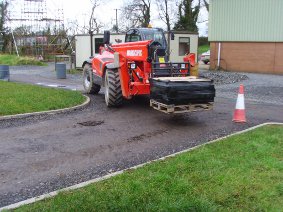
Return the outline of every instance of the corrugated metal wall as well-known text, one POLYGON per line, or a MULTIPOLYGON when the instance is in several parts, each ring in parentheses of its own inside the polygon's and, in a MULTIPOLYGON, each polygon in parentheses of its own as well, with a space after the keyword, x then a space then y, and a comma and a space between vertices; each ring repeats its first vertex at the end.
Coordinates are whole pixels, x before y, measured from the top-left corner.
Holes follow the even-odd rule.
POLYGON ((209 23, 209 41, 237 41, 268 42, 283 42, 283 0, 210 0, 209 23))

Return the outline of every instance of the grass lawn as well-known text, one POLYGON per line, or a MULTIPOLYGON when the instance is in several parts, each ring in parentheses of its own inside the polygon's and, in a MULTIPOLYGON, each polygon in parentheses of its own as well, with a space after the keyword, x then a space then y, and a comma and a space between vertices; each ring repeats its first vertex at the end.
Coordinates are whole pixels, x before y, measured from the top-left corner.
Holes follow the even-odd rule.
POLYGON ((150 164, 136 170, 131 170, 121 175, 91 185, 81 189, 65 192, 61 192, 58 196, 19 208, 18 211, 282 211, 283 201, 283 126, 270 125, 239 135, 234 136, 216 143, 210 144, 172 158, 150 164))
POLYGON ((210 48, 210 46, 208 45, 201 45, 203 46, 199 46, 198 49, 198 55, 199 55, 209 50, 210 48))
POLYGON ((85 97, 79 92, 73 91, 60 89, 48 88, 32 85, 0 81, 0 93, 1 91, 0 100, 0 116, 16 114, 42 111, 58 109, 64 108, 77 105, 85 101, 85 97))
POLYGON ((9 66, 24 65, 32 65, 45 66, 46 64, 32 57, 17 57, 17 55, 14 55, 0 54, 0 64, 11 65, 9 66))

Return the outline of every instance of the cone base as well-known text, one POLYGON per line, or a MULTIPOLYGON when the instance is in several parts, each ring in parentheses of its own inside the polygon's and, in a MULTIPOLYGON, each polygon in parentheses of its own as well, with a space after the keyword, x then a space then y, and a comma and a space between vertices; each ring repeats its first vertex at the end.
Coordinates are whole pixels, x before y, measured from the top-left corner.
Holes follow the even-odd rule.
POLYGON ((246 123, 246 121, 245 110, 237 109, 234 111, 233 121, 232 119, 233 122, 242 123, 246 123))
POLYGON ((235 119, 231 120, 236 123, 246 123, 246 120, 233 120, 235 119))

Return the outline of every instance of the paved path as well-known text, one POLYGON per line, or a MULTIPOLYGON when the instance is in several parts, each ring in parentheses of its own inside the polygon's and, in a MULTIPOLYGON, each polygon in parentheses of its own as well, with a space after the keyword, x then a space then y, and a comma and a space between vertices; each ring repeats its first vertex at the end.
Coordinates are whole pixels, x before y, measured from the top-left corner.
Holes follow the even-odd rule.
MULTIPOLYGON (((269 121, 283 122, 283 104, 278 96, 282 95, 281 77, 276 77, 262 75, 257 82, 253 82, 253 78, 244 82, 247 91, 263 87, 261 81, 267 84, 273 82, 271 92, 255 96, 247 94, 246 103, 248 124, 236 124, 231 121, 237 95, 238 84, 233 85, 217 86, 217 96, 214 110, 205 112, 179 115, 169 115, 153 110, 148 106, 149 102, 147 98, 137 98, 126 103, 123 107, 116 109, 110 109, 105 106, 103 92, 95 96, 91 96, 91 104, 86 109, 65 114, 40 116, 35 118, 7 121, 0 121, 0 207, 64 187, 100 176, 170 154, 249 127, 269 121), (265 77, 271 81, 262 80, 265 77), (264 99, 269 96, 269 100, 264 99)), ((15 74, 15 79, 20 76, 15 74)))

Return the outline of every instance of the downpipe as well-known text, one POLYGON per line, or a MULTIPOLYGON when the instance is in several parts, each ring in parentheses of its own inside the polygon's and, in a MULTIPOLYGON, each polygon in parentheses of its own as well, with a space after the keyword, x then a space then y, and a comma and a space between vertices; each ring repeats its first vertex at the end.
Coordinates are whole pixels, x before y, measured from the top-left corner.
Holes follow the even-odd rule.
POLYGON ((218 46, 218 52, 217 65, 217 70, 220 70, 220 64, 221 50, 221 44, 219 41, 218 46))

